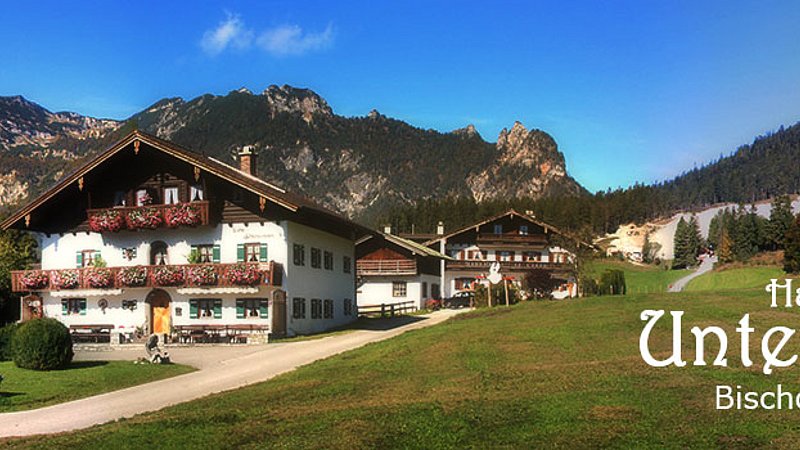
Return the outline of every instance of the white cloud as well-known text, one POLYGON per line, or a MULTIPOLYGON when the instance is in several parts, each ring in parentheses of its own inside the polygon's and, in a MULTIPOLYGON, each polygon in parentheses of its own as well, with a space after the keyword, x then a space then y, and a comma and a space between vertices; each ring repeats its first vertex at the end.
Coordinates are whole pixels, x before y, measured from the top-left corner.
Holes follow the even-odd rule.
POLYGON ((252 30, 245 28, 244 24, 238 15, 227 13, 226 19, 219 24, 216 28, 205 32, 200 43, 203 50, 209 55, 214 56, 219 54, 230 47, 241 49, 247 48, 251 45, 254 34, 252 30))
POLYGON ((312 51, 321 50, 330 47, 333 43, 335 37, 334 28, 330 24, 322 31, 317 33, 305 31, 298 25, 283 25, 263 32, 259 37, 257 41, 258 46, 268 53, 278 56, 299 55, 312 51))

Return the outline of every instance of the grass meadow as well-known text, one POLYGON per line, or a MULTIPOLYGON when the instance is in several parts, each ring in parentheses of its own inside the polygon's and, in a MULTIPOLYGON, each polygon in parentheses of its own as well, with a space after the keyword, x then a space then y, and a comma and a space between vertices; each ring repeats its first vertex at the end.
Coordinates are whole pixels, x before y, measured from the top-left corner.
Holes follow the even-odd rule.
MULTIPOLYGON (((714 402, 716 384, 731 384, 754 390, 772 390, 780 382, 786 390, 800 391, 800 367, 779 368, 770 376, 761 373, 760 338, 769 326, 800 324, 800 309, 770 309, 768 295, 761 289, 754 290, 645 294, 588 298, 570 301, 541 301, 466 313, 435 327, 417 330, 315 363, 266 382, 117 422, 67 434, 3 441, 1 448, 316 448, 525 448, 548 447, 676 448, 697 447, 749 448, 762 446, 796 448, 800 435, 800 411, 717 411, 714 402), (717 325, 729 332, 729 368, 710 367, 654 368, 646 365, 639 354, 638 339, 644 325, 639 315, 643 309, 685 310, 683 349, 685 360, 694 359, 694 338, 688 331, 692 325, 717 325), (756 366, 742 367, 735 328, 744 313, 750 313, 750 324, 756 329, 750 344, 756 366)), ((671 324, 661 321, 652 335, 652 350, 664 358, 671 346, 671 324)), ((800 338, 793 338, 782 355, 800 352, 800 338)), ((710 344, 706 354, 713 355, 716 347, 710 344)))

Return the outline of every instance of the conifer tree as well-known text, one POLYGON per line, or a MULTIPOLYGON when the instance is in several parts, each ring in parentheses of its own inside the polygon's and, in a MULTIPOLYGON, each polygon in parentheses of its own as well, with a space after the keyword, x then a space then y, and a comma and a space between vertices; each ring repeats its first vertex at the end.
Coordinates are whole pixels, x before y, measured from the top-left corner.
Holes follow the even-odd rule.
POLYGON ((732 243, 729 235, 726 228, 722 228, 720 234, 719 243, 716 252, 719 262, 724 263, 732 262, 733 258, 732 243))
POLYGON ((767 247, 772 250, 775 250, 784 248, 784 240, 786 233, 794 221, 794 217, 792 213, 791 200, 788 195, 783 195, 775 198, 772 203, 769 221, 766 231, 767 247))
POLYGON ((784 271, 788 273, 795 274, 800 273, 800 215, 798 215, 790 226, 785 236, 784 243, 784 271))
POLYGON ((674 253, 673 268, 685 268, 691 264, 688 255, 692 252, 691 247, 692 245, 689 226, 682 216, 676 227, 676 230, 674 236, 674 253))

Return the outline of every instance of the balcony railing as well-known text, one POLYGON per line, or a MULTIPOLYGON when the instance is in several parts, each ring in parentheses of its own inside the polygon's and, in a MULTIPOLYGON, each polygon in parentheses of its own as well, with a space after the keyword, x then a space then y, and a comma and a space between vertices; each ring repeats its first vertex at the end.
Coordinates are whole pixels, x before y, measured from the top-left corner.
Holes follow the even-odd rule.
MULTIPOLYGON (((534 261, 499 261, 501 267, 501 271, 506 270, 531 270, 536 269, 559 270, 564 270, 570 268, 569 264, 534 261)), ((488 271, 491 264, 498 261, 487 260, 453 260, 446 262, 446 269, 459 269, 488 271)))
POLYGON ((544 245, 548 243, 547 235, 537 234, 515 234, 511 233, 507 234, 481 233, 477 237, 477 243, 479 246, 508 244, 523 245, 544 245))
POLYGON ((417 272, 417 264, 415 260, 398 259, 396 260, 379 259, 377 260, 357 260, 357 273, 359 276, 394 275, 415 275, 417 272))
POLYGON ((11 271, 12 289, 15 292, 75 290, 80 289, 113 289, 143 287, 242 287, 268 285, 281 286, 282 269, 278 262, 260 263, 211 264, 138 266, 97 268, 90 267, 86 268, 51 270, 11 271))
POLYGON ((114 232, 124 229, 134 230, 145 229, 154 229, 162 227, 174 228, 184 226, 200 226, 209 224, 209 203, 205 201, 166 204, 125 207, 118 207, 87 210, 89 230, 97 232, 114 232))

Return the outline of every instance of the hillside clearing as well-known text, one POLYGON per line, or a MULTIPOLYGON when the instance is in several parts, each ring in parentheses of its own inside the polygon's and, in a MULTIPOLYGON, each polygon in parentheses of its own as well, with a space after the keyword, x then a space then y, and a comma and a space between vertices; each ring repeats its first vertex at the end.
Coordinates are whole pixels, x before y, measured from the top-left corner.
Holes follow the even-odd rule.
POLYGON ((660 267, 644 265, 637 265, 627 262, 619 261, 608 259, 602 260, 594 260, 587 263, 587 271, 597 278, 604 271, 610 269, 618 269, 624 271, 628 293, 632 294, 645 293, 653 293, 666 292, 669 286, 675 281, 691 273, 693 271, 684 269, 678 270, 665 270, 660 267))
POLYGON ((783 272, 782 268, 766 266, 755 266, 751 267, 738 267, 720 270, 715 270, 700 276, 689 282, 685 289, 687 291, 704 291, 735 290, 759 288, 763 288, 773 278, 785 278, 787 275, 783 272))

